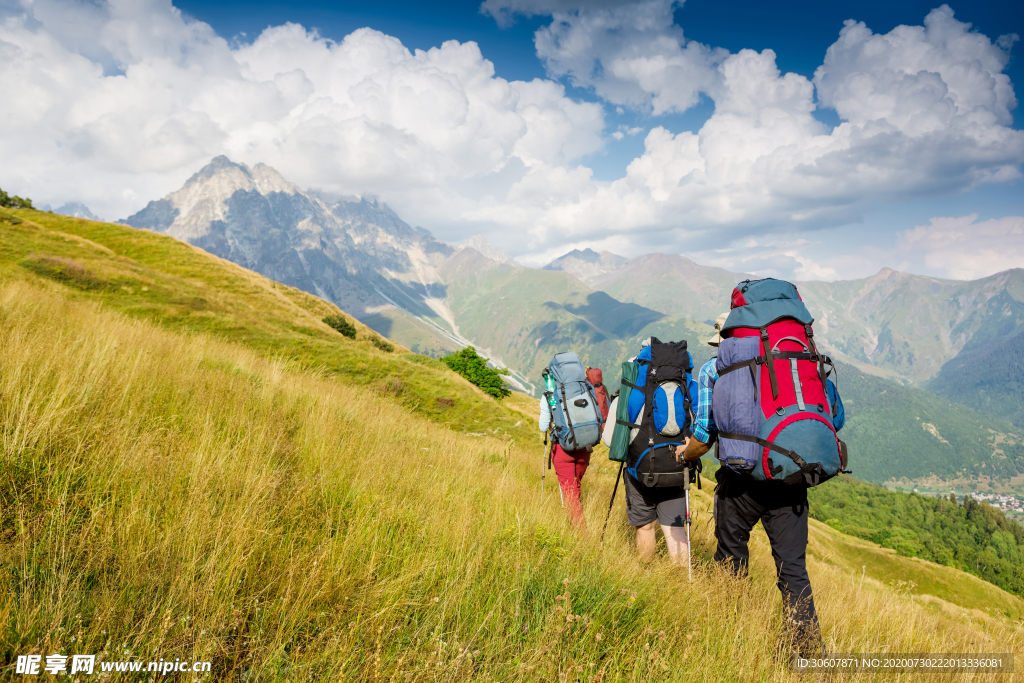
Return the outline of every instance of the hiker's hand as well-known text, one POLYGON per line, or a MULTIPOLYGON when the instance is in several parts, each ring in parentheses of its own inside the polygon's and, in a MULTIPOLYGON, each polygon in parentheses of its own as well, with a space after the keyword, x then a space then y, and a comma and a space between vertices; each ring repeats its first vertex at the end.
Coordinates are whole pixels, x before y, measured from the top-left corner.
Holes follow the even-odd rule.
POLYGON ((686 437, 684 443, 682 454, 682 460, 689 462, 699 460, 702 456, 710 450, 710 443, 706 444, 696 438, 686 437))
POLYGON ((690 437, 684 437, 684 441, 682 445, 676 446, 674 452, 678 461, 681 459, 685 459, 684 455, 686 450, 690 445, 690 437))

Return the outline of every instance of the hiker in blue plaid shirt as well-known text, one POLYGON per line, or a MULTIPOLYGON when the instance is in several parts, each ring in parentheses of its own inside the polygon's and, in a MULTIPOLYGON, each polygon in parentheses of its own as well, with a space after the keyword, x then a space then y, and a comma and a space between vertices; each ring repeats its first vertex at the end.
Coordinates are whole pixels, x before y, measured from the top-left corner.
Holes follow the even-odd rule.
POLYGON ((717 428, 711 411, 712 393, 715 383, 718 379, 717 358, 713 358, 701 367, 698 377, 698 390, 697 401, 694 413, 695 417, 692 429, 693 436, 704 444, 711 444, 717 435, 717 428))
MULTIPOLYGON (((822 651, 819 626, 806 567, 806 549, 808 537, 808 508, 806 486, 779 486, 754 480, 732 472, 725 466, 716 471, 714 506, 715 535, 718 545, 713 559, 738 575, 746 576, 749 555, 748 544, 751 530, 760 520, 768 535, 777 572, 777 584, 786 605, 793 645, 802 655, 822 651)), ((715 384, 718 379, 717 358, 713 358, 702 366, 698 378, 698 393, 692 430, 693 436, 685 446, 677 449, 677 454, 687 460, 696 460, 709 451, 717 439, 718 433, 712 411, 712 397, 715 384)), ((710 346, 717 347, 722 340, 720 332, 728 316, 725 312, 715 322, 716 335, 707 341, 710 346)), ((842 412, 836 414, 837 428, 842 426, 842 412)))

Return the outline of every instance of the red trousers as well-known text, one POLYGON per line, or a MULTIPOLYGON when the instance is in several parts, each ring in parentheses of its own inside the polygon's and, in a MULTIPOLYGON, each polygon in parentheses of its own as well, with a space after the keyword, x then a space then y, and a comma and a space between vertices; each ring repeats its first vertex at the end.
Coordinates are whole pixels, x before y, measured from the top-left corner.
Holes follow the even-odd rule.
POLYGON ((586 450, 572 451, 565 451, 557 444, 553 446, 552 463, 564 497, 565 505, 569 512, 570 518, 575 525, 581 528, 586 528, 580 501, 580 482, 589 465, 591 453, 586 450))

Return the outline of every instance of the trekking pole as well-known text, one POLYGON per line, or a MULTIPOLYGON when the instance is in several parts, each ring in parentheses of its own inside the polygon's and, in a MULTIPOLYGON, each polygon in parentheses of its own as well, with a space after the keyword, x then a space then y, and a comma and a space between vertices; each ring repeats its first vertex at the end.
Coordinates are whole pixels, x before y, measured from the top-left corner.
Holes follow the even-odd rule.
POLYGON ((542 498, 543 498, 545 478, 546 478, 547 460, 547 451, 548 439, 550 431, 550 425, 544 436, 544 447, 542 453, 542 498))
POLYGON ((624 462, 620 462, 620 466, 615 483, 608 510, 600 538, 600 543, 603 543, 603 539, 610 516, 618 486, 624 464, 624 462))
MULTIPOLYGON (((551 447, 548 453, 547 465, 548 469, 551 469, 553 460, 553 455, 554 449, 556 445, 554 441, 552 441, 551 447)), ((565 507, 564 498, 564 494, 562 488, 561 482, 559 479, 558 484, 558 488, 560 495, 561 504, 564 509, 565 507)))
POLYGON ((685 518, 687 545, 687 561, 689 582, 692 581, 692 571, 690 541, 690 532, 691 518, 689 502, 690 478, 690 472, 691 468, 687 467, 684 471, 685 514, 685 518))

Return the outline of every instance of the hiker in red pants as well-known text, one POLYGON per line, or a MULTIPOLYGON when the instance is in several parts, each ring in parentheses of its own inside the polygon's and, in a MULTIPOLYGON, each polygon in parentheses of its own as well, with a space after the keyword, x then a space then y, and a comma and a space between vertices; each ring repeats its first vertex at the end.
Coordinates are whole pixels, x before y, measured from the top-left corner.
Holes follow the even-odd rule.
MULTIPOLYGON (((551 463, 558 479, 566 507, 573 523, 578 529, 586 529, 580 501, 580 483, 589 465, 592 449, 591 447, 574 451, 566 451, 558 443, 552 443, 551 463)), ((546 400, 542 395, 540 403, 539 429, 543 432, 547 432, 550 426, 551 418, 550 408, 546 400)))

